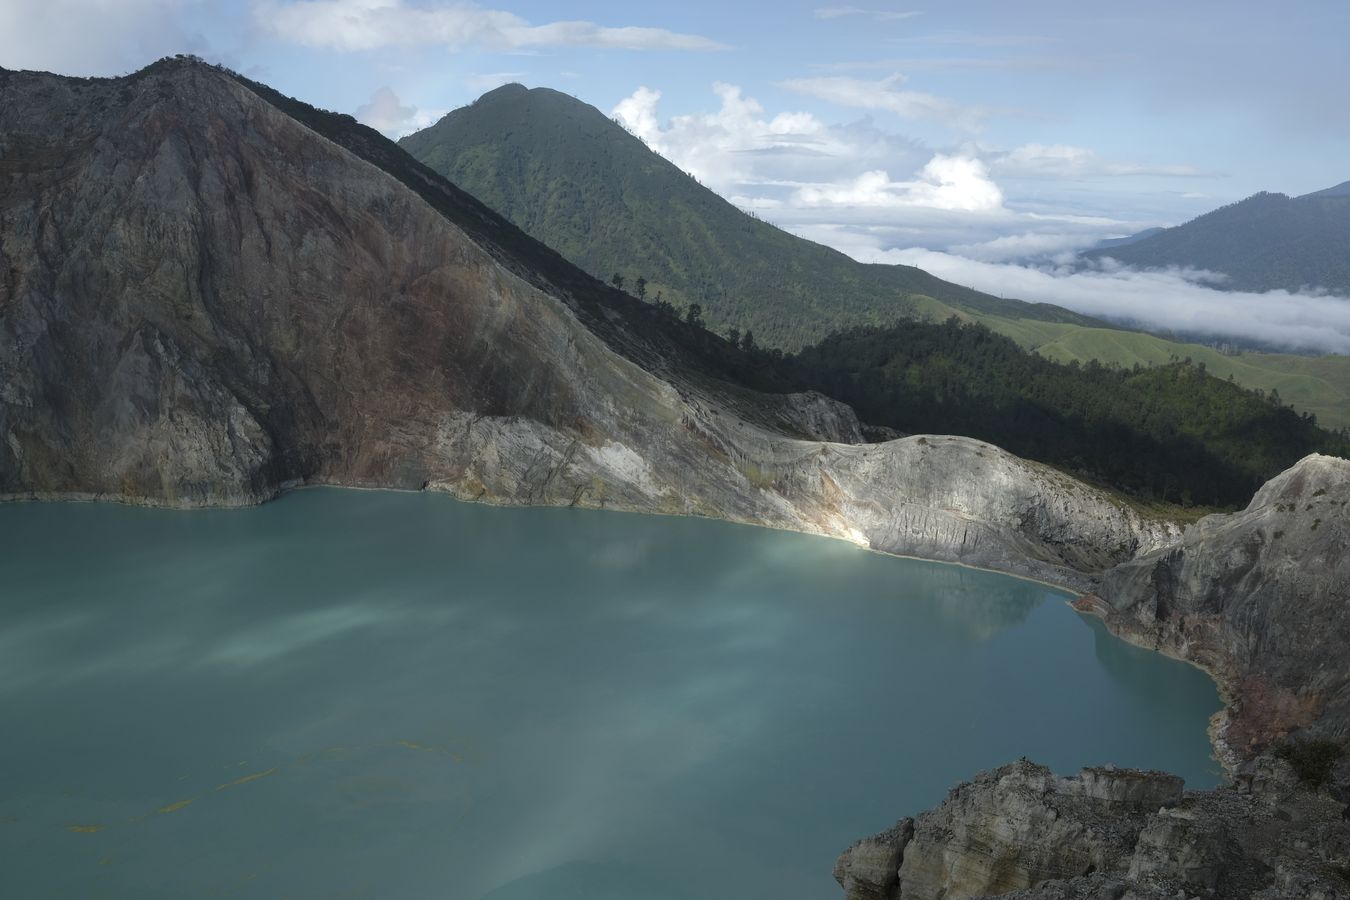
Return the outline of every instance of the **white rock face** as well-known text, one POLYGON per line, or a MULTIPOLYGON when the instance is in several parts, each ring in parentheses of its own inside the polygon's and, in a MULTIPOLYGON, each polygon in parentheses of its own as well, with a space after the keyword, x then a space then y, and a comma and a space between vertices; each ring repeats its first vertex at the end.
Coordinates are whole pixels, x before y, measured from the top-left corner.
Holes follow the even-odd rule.
POLYGON ((1312 454, 1261 487, 1245 511, 1209 516, 1187 528, 1179 541, 1109 571, 1099 592, 1107 625, 1130 640, 1201 664, 1215 675, 1228 695, 1229 705, 1218 737, 1231 765, 1242 761, 1292 729, 1308 729, 1340 736, 1350 733, 1350 461, 1312 454))

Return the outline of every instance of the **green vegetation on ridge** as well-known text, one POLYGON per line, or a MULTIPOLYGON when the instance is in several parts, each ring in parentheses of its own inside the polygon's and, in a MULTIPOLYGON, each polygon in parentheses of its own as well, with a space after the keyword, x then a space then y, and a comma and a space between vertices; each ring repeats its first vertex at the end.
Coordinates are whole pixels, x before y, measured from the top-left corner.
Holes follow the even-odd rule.
POLYGON ((1018 455, 1048 463, 1147 500, 1217 507, 1243 505, 1263 482, 1312 451, 1350 456, 1350 436, 1318 428, 1314 416, 1289 409, 1279 395, 1253 392, 1208 373, 1203 362, 1125 368, 1073 361, 1064 365, 1026 351, 980 324, 963 324, 953 318, 941 324, 905 320, 883 329, 856 329, 833 336, 782 361, 785 376, 798 388, 813 388, 852 405, 864 421, 911 433, 956 433, 987 440, 1018 455))
POLYGON ((1229 278, 1216 286, 1227 289, 1262 292, 1278 289, 1324 288, 1340 295, 1350 295, 1350 193, 1342 186, 1293 199, 1283 194, 1263 192, 1127 245, 1096 249, 1083 255, 1089 258, 1109 257, 1138 268, 1192 267, 1223 273, 1229 278))
POLYGON ((752 330, 758 345, 791 351, 815 342, 840 329, 863 325, 885 326, 909 316, 941 322, 952 315, 981 324, 1054 361, 1149 366, 1189 358, 1241 386, 1278 395, 1333 427, 1350 426, 1350 358, 1243 352, 1235 355, 1107 325, 1052 306, 1006 301, 942 281, 915 268, 861 264, 833 250, 796 237, 744 213, 698 183, 592 107, 556 91, 507 84, 400 142, 410 153, 597 278, 608 282, 616 271, 631 285, 643 277, 646 301, 674 304, 682 312, 696 302, 713 330, 752 330))
POLYGON ((1004 300, 947 282, 913 267, 862 264, 837 251, 795 236, 746 214, 677 168, 594 108, 560 92, 507 85, 444 117, 440 122, 400 141, 410 153, 597 278, 607 280, 618 271, 631 281, 644 276, 648 291, 683 309, 698 302, 712 328, 750 328, 762 343, 790 350, 820 339, 839 327, 886 324, 911 313, 908 296, 919 293, 970 313, 1089 325, 1102 323, 1058 307, 1004 300))

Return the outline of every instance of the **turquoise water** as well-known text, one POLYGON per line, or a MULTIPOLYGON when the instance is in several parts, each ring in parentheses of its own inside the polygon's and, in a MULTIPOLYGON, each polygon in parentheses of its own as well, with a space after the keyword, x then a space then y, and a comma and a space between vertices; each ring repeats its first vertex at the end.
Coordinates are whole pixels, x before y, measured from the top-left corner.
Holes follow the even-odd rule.
POLYGON ((495 509, 422 494, 310 490, 253 510, 180 512, 74 504, 0 505, 0 864, 5 896, 20 898, 449 898, 453 900, 694 900, 838 897, 830 866, 845 845, 939 801, 956 781, 1026 754, 1061 771, 1104 762, 1176 770, 1195 788, 1217 782, 1204 727, 1219 703, 1213 683, 1192 667, 1126 645, 1065 606, 1062 592, 995 574, 871 554, 845 543, 710 521, 560 509, 495 509))

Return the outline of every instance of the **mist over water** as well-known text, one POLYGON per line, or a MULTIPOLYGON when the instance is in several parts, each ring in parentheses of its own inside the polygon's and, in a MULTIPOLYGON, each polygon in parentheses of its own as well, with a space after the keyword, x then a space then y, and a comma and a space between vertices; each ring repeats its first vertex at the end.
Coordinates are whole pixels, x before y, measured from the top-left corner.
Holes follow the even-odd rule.
POLYGON ((1200 788, 1218 781, 1204 729, 1219 702, 1214 685, 1194 668, 1126 645, 1064 606, 1062 592, 1000 575, 870 554, 846 543, 708 521, 561 509, 494 509, 427 495, 313 489, 256 509, 188 513, 93 505, 0 505, 0 870, 13 897, 385 897, 508 900, 836 897, 831 863, 848 843, 940 801, 955 782, 1024 755, 1063 771, 1103 762, 1173 770, 1200 788))

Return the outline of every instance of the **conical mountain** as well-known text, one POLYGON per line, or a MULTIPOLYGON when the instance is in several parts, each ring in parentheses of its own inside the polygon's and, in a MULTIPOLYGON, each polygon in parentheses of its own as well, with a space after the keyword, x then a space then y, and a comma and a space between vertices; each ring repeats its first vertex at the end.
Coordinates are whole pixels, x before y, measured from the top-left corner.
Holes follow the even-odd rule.
POLYGON ((596 277, 606 279, 618 271, 631 287, 638 276, 646 277, 649 297, 658 291, 678 306, 700 303, 712 327, 751 329, 760 343, 792 349, 846 326, 887 323, 920 309, 908 301, 912 294, 927 296, 959 309, 1014 318, 1101 324, 1058 307, 1004 300, 944 281, 914 267, 863 264, 831 249, 795 236, 743 212, 660 156, 594 107, 558 91, 511 84, 492 91, 401 142, 410 153, 596 277))

